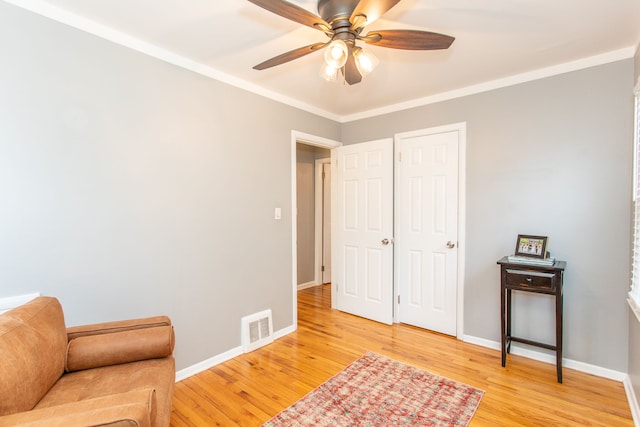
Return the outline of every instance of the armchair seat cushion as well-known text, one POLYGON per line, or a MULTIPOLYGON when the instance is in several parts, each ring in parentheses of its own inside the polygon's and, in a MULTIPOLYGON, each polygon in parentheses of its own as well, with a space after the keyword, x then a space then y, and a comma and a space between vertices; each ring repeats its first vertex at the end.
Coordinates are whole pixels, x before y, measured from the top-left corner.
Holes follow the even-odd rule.
POLYGON ((84 427, 88 426, 133 427, 150 427, 155 425, 155 389, 140 389, 93 399, 89 399, 52 407, 33 410, 5 416, 0 425, 19 425, 25 427, 84 427))
POLYGON ((113 394, 123 393, 137 389, 152 388, 156 390, 157 425, 169 426, 172 404, 171 400, 175 379, 175 373, 174 358, 170 357, 109 366, 73 372, 63 375, 58 381, 36 406, 35 409, 48 408, 85 400, 104 397, 113 394))
POLYGON ((156 406, 154 389, 140 389, 101 397, 18 413, 3 417, 0 421, 0 425, 19 425, 25 427, 84 427, 88 426, 133 427, 152 427, 155 423, 156 406))

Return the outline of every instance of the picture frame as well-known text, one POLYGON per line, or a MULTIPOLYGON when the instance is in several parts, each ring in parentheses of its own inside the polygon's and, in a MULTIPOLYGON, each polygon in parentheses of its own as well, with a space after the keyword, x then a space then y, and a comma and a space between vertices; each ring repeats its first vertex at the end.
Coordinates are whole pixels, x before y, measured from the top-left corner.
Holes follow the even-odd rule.
POLYGON ((546 259, 548 236, 521 235, 519 234, 517 238, 515 253, 516 256, 520 256, 541 259, 546 259))

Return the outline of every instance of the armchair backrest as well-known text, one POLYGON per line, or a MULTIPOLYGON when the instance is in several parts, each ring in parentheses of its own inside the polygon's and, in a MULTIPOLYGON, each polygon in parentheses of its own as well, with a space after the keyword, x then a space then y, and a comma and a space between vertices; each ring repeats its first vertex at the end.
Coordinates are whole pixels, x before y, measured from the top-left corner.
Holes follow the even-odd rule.
POLYGON ((64 372, 67 342, 67 337, 62 307, 57 299, 52 297, 39 297, 25 304, 0 315, 0 416, 31 410, 49 390, 64 372))

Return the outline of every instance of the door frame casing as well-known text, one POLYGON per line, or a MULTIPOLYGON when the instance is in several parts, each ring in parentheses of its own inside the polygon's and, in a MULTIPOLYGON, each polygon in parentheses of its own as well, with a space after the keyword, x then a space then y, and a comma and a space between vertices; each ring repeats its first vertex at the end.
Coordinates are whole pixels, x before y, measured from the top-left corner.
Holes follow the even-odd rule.
POLYGON ((297 309, 297 293, 298 289, 297 282, 297 186, 297 156, 296 145, 298 143, 325 148, 330 150, 343 145, 341 142, 318 136, 294 130, 291 133, 291 223, 292 231, 291 235, 292 257, 292 313, 294 329, 297 329, 298 322, 297 309))
POLYGON ((324 237, 323 233, 325 220, 324 213, 324 188, 323 183, 327 183, 322 177, 323 169, 323 165, 326 164, 330 165, 330 157, 327 158, 315 159, 314 168, 315 183, 314 187, 315 207, 315 219, 314 217, 315 237, 314 247, 315 253, 315 263, 314 267, 315 277, 315 283, 320 285, 323 284, 323 274, 322 267, 324 266, 323 259, 324 237))
MULTIPOLYGON (((406 138, 412 138, 456 131, 458 132, 458 216, 457 220, 458 234, 458 240, 457 244, 458 252, 456 272, 457 276, 456 291, 456 337, 461 340, 464 335, 464 285, 466 232, 465 228, 466 218, 466 122, 461 122, 441 126, 394 134, 394 156, 396 163, 399 158, 399 141, 406 138)), ((399 301, 400 289, 397 269, 394 269, 394 323, 400 322, 399 314, 400 306, 399 301)), ((394 217, 398 218, 395 212, 399 205, 399 192, 397 188, 399 181, 399 168, 394 168, 394 217)), ((394 266, 398 263, 399 250, 394 252, 394 266)), ((398 224, 394 222, 394 235, 398 235, 398 224)))

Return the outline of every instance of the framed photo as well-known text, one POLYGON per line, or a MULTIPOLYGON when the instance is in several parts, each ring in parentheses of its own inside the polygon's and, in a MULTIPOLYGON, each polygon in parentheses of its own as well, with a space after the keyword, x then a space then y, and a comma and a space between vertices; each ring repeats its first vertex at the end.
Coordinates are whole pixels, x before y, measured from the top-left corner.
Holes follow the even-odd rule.
POLYGON ((516 256, 522 256, 543 259, 545 258, 546 254, 547 243, 548 237, 544 236, 522 235, 518 235, 515 253, 516 256))

